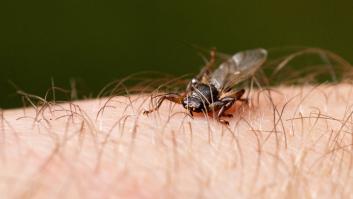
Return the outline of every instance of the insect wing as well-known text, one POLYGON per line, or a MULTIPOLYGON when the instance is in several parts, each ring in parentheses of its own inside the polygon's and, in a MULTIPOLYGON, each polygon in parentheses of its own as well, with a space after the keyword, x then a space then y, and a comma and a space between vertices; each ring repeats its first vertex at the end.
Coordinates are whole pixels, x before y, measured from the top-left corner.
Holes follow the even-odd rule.
POLYGON ((259 48, 259 49, 248 50, 237 53, 226 61, 221 64, 210 76, 210 83, 214 85, 218 90, 226 89, 233 86, 238 83, 252 76, 266 60, 267 56, 267 51, 264 49, 259 48))

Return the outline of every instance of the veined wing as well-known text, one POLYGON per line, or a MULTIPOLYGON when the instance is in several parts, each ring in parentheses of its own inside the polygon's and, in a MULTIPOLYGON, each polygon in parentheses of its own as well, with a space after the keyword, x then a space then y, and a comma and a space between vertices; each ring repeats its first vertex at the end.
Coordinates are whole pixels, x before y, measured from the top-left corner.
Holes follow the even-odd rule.
POLYGON ((221 64, 210 76, 210 83, 214 85, 218 90, 226 89, 233 86, 238 83, 252 76, 267 59, 267 51, 264 49, 258 48, 260 49, 255 49, 238 52, 226 61, 221 64))

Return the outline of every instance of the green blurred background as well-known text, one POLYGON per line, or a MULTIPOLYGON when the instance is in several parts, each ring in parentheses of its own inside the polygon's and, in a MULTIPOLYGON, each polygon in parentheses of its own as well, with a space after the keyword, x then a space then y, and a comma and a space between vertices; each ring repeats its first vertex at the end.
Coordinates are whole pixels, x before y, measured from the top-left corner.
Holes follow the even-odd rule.
POLYGON ((353 0, 332 1, 318 0, 307 0, 285 1, 281 0, 253 1, 226 1, 222 0, 166 1, 161 0, 139 1, 74 0, 50 1, 24 1, 6 0, 1 2, 0 62, 0 107, 5 108, 19 106, 21 102, 15 88, 8 81, 12 82, 25 91, 42 96, 51 85, 51 78, 55 80, 55 85, 65 88, 70 88, 70 80, 75 80, 80 86, 80 92, 94 95, 109 82, 136 72, 150 70, 171 73, 176 75, 197 72, 202 64, 202 61, 194 49, 185 44, 196 44, 205 48, 214 47, 223 52, 233 53, 239 50, 258 47, 266 48, 288 46, 311 46, 325 48, 337 53, 352 63, 353 59, 353 0))

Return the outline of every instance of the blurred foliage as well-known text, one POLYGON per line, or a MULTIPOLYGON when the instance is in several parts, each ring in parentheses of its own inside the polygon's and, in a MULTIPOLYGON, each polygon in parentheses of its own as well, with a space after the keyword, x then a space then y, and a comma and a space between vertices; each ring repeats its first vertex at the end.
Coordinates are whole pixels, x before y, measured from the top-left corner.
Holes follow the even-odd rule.
POLYGON ((27 92, 42 96, 52 85, 52 78, 55 86, 70 89, 76 84, 78 93, 67 93, 74 98, 78 95, 96 96, 102 88, 110 82, 140 71, 158 71, 178 75, 189 73, 196 73, 203 64, 203 60, 197 55, 198 51, 185 44, 196 44, 205 48, 216 47, 219 51, 231 54, 240 50, 259 47, 268 48, 294 46, 303 46, 318 47, 331 50, 353 63, 353 14, 353 1, 349 0, 333 1, 311 0, 284 1, 280 0, 258 1, 227 1, 223 0, 167 1, 158 0, 144 1, 84 1, 80 0, 44 1, 14 1, 6 0, 1 2, 0 11, 1 30, 0 35, 0 107, 5 108, 19 106, 21 101, 16 92, 17 87, 27 92))

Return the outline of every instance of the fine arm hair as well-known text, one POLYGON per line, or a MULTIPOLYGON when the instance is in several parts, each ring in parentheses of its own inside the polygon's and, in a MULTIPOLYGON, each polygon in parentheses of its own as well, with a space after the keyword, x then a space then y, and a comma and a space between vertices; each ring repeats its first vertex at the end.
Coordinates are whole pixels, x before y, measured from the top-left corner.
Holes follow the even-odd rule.
POLYGON ((196 114, 192 119, 182 107, 168 102, 162 105, 160 109, 147 117, 141 113, 150 106, 149 95, 131 95, 60 103, 43 101, 42 105, 28 108, 8 110, 0 110, 0 166, 1 178, 0 195, 10 198, 46 198, 50 197, 77 198, 235 198, 352 198, 353 194, 350 188, 353 184, 352 163, 353 138, 352 133, 352 84, 322 84, 311 86, 274 87, 270 89, 251 90, 249 105, 237 103, 228 111, 234 115, 228 126, 215 121, 212 114, 196 114))

